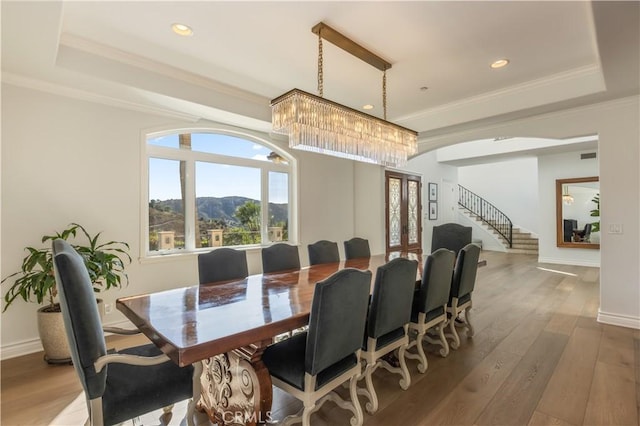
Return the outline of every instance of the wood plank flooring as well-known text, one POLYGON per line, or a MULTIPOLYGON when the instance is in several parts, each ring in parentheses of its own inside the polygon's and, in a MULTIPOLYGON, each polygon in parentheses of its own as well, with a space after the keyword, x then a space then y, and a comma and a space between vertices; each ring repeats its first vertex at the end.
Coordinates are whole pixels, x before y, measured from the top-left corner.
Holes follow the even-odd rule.
MULTIPOLYGON (((412 383, 408 391, 402 391, 398 384, 399 377, 379 368, 373 376, 381 407, 375 415, 365 414, 365 425, 403 426, 418 425, 637 425, 640 414, 640 331, 600 324, 595 321, 599 304, 599 270, 595 268, 542 264, 532 255, 483 252, 481 257, 489 264, 479 269, 472 314, 476 335, 470 339, 463 334, 461 347, 442 359, 433 347, 426 347, 430 366, 425 374, 418 373, 416 361, 408 360, 412 383)), ((81 425, 87 417, 79 383, 71 366, 49 366, 42 361, 42 354, 34 354, 1 362, 2 378, 0 424, 5 425, 81 425)), ((312 415, 312 424, 320 426, 348 424, 351 415, 331 402, 312 415)), ((275 388, 272 418, 276 420, 299 410, 300 402, 275 388)), ((154 412, 141 417, 139 423, 146 425, 184 425, 185 402, 177 405, 170 421, 154 412)), ((109 338, 110 346, 120 347, 141 343, 141 338, 109 338)), ((201 415, 198 424, 209 424, 201 415)))

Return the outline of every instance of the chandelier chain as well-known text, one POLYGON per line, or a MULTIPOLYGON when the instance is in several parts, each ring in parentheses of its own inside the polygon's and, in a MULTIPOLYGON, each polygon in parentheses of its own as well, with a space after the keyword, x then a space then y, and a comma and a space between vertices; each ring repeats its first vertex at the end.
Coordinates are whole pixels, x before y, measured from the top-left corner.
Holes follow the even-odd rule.
POLYGON ((386 92, 387 88, 386 69, 383 72, 383 82, 382 86, 383 96, 383 117, 386 122, 387 119, 387 94, 386 92))
POLYGON ((318 67, 317 74, 318 84, 317 89, 319 97, 323 97, 323 47, 322 38, 319 30, 318 37, 318 67))

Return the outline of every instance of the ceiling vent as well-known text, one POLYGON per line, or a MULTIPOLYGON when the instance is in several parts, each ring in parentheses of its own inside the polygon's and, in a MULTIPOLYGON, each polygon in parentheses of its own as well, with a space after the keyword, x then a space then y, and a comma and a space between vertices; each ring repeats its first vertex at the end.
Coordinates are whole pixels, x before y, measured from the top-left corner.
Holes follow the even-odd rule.
POLYGON ((597 155, 596 156, 596 152, 592 152, 590 153, 584 153, 580 155, 581 160, 590 159, 595 159, 597 155))

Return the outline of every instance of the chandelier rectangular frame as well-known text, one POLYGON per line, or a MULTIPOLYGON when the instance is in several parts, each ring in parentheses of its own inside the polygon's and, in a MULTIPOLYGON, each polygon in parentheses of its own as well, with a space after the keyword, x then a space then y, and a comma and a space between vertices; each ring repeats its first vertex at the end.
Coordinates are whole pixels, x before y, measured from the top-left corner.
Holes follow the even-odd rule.
POLYGON ((320 97, 298 89, 291 90, 271 101, 273 133, 288 135, 291 148, 321 153, 354 160, 394 167, 405 165, 409 156, 417 153, 417 132, 390 122, 386 120, 386 70, 391 68, 391 64, 321 22, 312 28, 312 32, 317 33, 319 40, 318 85, 320 97), (383 103, 385 120, 326 99, 322 97, 322 42, 323 38, 384 72, 383 79, 383 103))

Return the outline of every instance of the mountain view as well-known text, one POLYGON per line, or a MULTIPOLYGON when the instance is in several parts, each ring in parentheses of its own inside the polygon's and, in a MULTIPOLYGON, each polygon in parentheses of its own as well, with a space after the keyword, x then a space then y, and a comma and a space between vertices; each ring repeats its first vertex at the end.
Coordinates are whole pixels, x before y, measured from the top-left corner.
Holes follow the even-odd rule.
MULTIPOLYGON (((226 197, 201 197, 196 199, 197 213, 198 222, 197 226, 199 237, 196 243, 197 248, 211 246, 207 230, 216 229, 223 229, 222 245, 254 244, 261 242, 260 221, 260 202, 249 198, 236 196, 226 197)), ((175 247, 184 246, 184 230, 185 223, 181 199, 170 199, 168 200, 150 200, 149 205, 149 250, 155 250, 159 248, 157 231, 173 231, 175 235, 175 247)), ((286 240, 288 233, 288 204, 269 203, 269 226, 280 227, 283 233, 282 237, 286 240)))
MULTIPOLYGON (((226 197, 202 197, 196 198, 197 211, 199 220, 207 222, 216 220, 223 221, 230 227, 240 226, 240 222, 235 215, 237 208, 248 202, 260 203, 259 201, 244 197, 234 196, 226 197)), ((176 199, 168 200, 152 200, 150 203, 150 216, 153 216, 152 209, 159 213, 182 213, 182 200, 176 199)), ((288 204, 283 204, 269 203, 270 223, 288 222, 288 204)))

